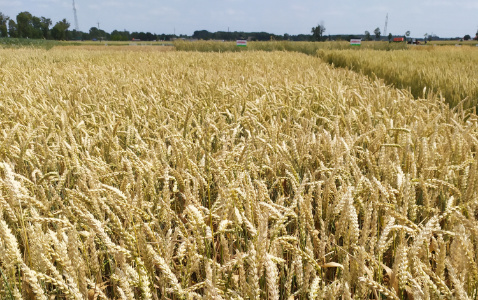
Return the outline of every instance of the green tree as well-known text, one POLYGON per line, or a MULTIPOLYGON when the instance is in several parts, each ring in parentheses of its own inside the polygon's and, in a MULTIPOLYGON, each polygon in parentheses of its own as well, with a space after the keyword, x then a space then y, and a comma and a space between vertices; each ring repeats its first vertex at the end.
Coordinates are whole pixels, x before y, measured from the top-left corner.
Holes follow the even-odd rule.
POLYGON ((389 42, 391 42, 393 37, 394 36, 390 33, 389 32, 388 37, 389 42))
POLYGON ((34 33, 33 21, 33 17, 30 12, 24 11, 26 12, 21 12, 16 16, 17 24, 18 37, 21 38, 32 38, 34 33))
POLYGON ((67 40, 82 40, 82 36, 84 33, 80 31, 76 31, 76 29, 72 29, 74 30, 68 30, 67 33, 67 40))
POLYGON ((371 40, 371 36, 369 31, 365 31, 365 39, 366 41, 370 41, 371 40))
POLYGON ((68 35, 68 30, 70 26, 70 25, 65 18, 55 24, 51 31, 51 34, 54 39, 59 40, 66 40, 68 35))
POLYGON ((114 30, 111 34, 111 40, 116 41, 125 41, 129 40, 129 36, 130 36, 129 32, 125 30, 126 31, 122 31, 114 30))
POLYGON ((323 35, 326 29, 322 21, 321 24, 317 25, 317 27, 312 27, 311 31, 312 35, 312 40, 317 41, 322 41, 323 37, 323 35))
POLYGON ((18 37, 18 28, 16 22, 12 19, 10 19, 8 23, 8 33, 10 37, 14 38, 18 37))
POLYGON ((91 27, 89 31, 90 40, 91 39, 95 39, 99 40, 106 39, 107 37, 107 33, 103 30, 99 29, 96 27, 91 27))
POLYGON ((42 32, 42 37, 46 39, 50 38, 50 27, 52 24, 52 23, 51 19, 43 17, 40 17, 38 23, 34 26, 37 28, 42 32))
POLYGON ((42 21, 39 17, 33 16, 31 22, 32 27, 31 34, 30 38, 39 39, 44 38, 43 34, 43 30, 42 21))
POLYGON ((37 17, 26 11, 19 13, 16 18, 17 22, 15 27, 17 32, 16 35, 21 38, 35 38, 33 39, 49 38, 49 29, 52 23, 51 19, 43 17, 37 17))
POLYGON ((194 39, 198 39, 207 40, 211 39, 213 35, 214 34, 206 30, 197 30, 196 32, 195 30, 192 36, 194 39))
POLYGON ((381 36, 381 32, 379 27, 377 27, 374 31, 375 36, 377 40, 379 40, 381 36))
POLYGON ((463 39, 466 41, 470 40, 471 38, 471 36, 467 34, 468 35, 465 35, 463 39))
POLYGON ((9 17, 0 12, 0 37, 7 37, 8 35, 8 29, 7 24, 9 20, 9 17))

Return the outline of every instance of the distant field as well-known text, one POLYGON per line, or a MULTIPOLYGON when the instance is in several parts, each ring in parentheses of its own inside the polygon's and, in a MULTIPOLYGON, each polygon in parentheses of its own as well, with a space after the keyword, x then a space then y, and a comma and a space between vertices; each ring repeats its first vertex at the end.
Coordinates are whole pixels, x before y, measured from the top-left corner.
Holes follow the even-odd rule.
MULTIPOLYGON (((270 52, 208 53, 156 50, 170 47, 99 46, 0 49, 0 299, 430 299, 475 299, 478 292, 478 157, 478 117, 469 111, 449 108, 436 94, 416 99, 409 93, 345 68, 335 68, 312 55, 282 51, 270 52)), ((396 70, 408 60, 430 68, 448 63, 458 76, 472 77, 463 67, 473 57, 467 52, 376 51, 322 50, 349 59, 387 66, 396 57, 396 70)), ((444 69, 438 73, 457 81, 444 69)))
POLYGON ((457 45, 468 46, 474 46, 478 45, 478 41, 474 40, 465 41, 455 40, 452 40, 448 41, 431 41, 427 43, 430 45, 440 45, 438 46, 444 45, 448 46, 453 45, 453 46, 457 45))
POLYGON ((60 44, 60 42, 51 40, 45 40, 29 39, 7 38, 0 38, 0 49, 3 48, 13 48, 30 47, 39 48, 50 49, 55 46, 60 44))
POLYGON ((88 40, 86 41, 59 41, 59 45, 85 46, 102 46, 106 45, 111 46, 171 46, 174 44, 169 41, 96 41, 88 40))
POLYGON ((123 51, 144 52, 156 52, 169 51, 173 51, 176 49, 171 45, 160 46, 144 45, 123 45, 119 44, 115 45, 106 45, 102 44, 100 45, 83 44, 79 45, 70 45, 54 46, 58 49, 71 50, 77 50, 100 51, 112 51, 119 52, 123 51))
POLYGON ((406 49, 407 45, 403 43, 373 42, 374 41, 362 42, 362 46, 358 47, 349 45, 351 44, 347 41, 319 42, 303 42, 281 41, 266 41, 268 42, 252 41, 247 43, 247 47, 237 47, 235 42, 223 41, 185 41, 179 40, 174 42, 175 48, 180 51, 218 52, 229 52, 252 51, 287 51, 304 53, 310 55, 315 55, 318 49, 329 50, 335 50, 356 49, 354 50, 366 49, 385 50, 385 51, 402 49, 406 49))
POLYGON ((153 42, 145 41, 90 41, 92 40, 84 41, 63 41, 26 39, 8 38, 0 38, 0 48, 12 48, 29 47, 50 49, 56 46, 173 46, 173 43, 169 41, 157 41, 153 42))
POLYGON ((344 67, 355 70, 372 77, 376 76, 383 79, 387 83, 401 89, 409 89, 415 97, 422 97, 431 94, 441 95, 453 107, 462 102, 465 108, 474 107, 478 104, 478 48, 446 46, 441 47, 425 46, 412 47, 407 51, 395 51, 391 52, 370 50, 366 51, 339 50, 318 51, 319 58, 338 67, 344 67))

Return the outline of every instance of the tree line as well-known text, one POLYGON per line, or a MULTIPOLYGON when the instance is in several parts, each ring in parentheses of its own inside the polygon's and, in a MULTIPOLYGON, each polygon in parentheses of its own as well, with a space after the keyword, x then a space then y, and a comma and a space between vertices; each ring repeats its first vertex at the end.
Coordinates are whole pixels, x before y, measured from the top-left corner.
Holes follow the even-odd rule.
MULTIPOLYGON (((121 41, 136 40, 147 41, 164 40, 168 41, 175 38, 190 38, 185 35, 165 34, 156 34, 149 32, 130 32, 126 30, 121 31, 115 30, 109 33, 96 27, 91 27, 88 32, 70 30, 70 24, 65 18, 53 24, 52 20, 48 18, 34 16, 27 11, 19 13, 15 19, 9 17, 0 12, 0 38, 5 37, 39 39, 70 40, 102 40, 121 41)), ((235 32, 224 31, 210 32, 206 30, 196 30, 191 37, 194 39, 211 40, 222 40, 231 41, 241 39, 255 40, 259 41, 276 40, 305 41, 348 40, 355 38, 360 38, 366 40, 372 40, 372 34, 366 30, 364 35, 331 35, 325 36, 325 27, 322 21, 320 24, 311 28, 311 34, 290 35, 286 33, 282 35, 273 34, 265 32, 251 32, 233 31, 235 32)), ((381 35, 380 28, 377 27, 373 32, 376 40, 381 40, 381 35)), ((431 40, 439 37, 425 34, 425 39, 431 40)), ((406 38, 410 36, 410 31, 407 31, 404 36, 406 38)), ((469 35, 465 35, 464 40, 472 39, 469 35)), ((393 38, 392 33, 387 36, 389 41, 393 38)), ((478 31, 475 38, 478 40, 478 31)))
MULTIPOLYGON (((139 40, 143 41, 166 40, 170 40, 174 38, 189 38, 185 35, 165 34, 156 34, 149 32, 134 32, 115 30, 109 33, 96 27, 91 27, 88 32, 77 31, 70 29, 70 23, 65 19, 59 21, 54 24, 50 18, 33 16, 28 10, 20 13, 15 18, 11 18, 0 12, 0 37, 40 39, 69 40, 105 40, 118 41, 139 40)), ((299 41, 322 40, 322 35, 326 28, 323 28, 319 38, 313 34, 308 34, 290 35, 286 33, 283 35, 278 35, 265 32, 235 32, 224 31, 210 32, 206 30, 201 30, 195 31, 191 37, 195 39, 212 40, 229 40, 246 39, 262 41, 271 40, 286 40, 299 41)))
POLYGON ((279 35, 266 32, 252 32, 234 31, 232 32, 228 31, 224 31, 210 32, 206 30, 196 30, 191 37, 194 39, 209 40, 221 40, 230 41, 242 39, 245 39, 257 41, 280 40, 305 41, 311 40, 311 35, 302 34, 296 35, 290 35, 286 33, 283 35, 279 35))
POLYGON ((52 20, 48 18, 34 16, 26 11, 18 14, 14 20, 0 12, 0 37, 24 38, 41 39, 67 39, 68 29, 70 25, 66 19, 59 21, 52 27, 52 20))
POLYGON ((96 27, 91 27, 88 32, 84 32, 75 30, 70 30, 70 24, 66 19, 56 22, 54 26, 51 18, 33 16, 29 11, 19 12, 15 19, 11 18, 0 12, 0 38, 10 37, 15 38, 43 39, 66 40, 104 40, 125 41, 135 39, 144 41, 165 40, 169 40, 178 36, 171 34, 155 34, 148 32, 134 32, 113 30, 110 34, 96 27))

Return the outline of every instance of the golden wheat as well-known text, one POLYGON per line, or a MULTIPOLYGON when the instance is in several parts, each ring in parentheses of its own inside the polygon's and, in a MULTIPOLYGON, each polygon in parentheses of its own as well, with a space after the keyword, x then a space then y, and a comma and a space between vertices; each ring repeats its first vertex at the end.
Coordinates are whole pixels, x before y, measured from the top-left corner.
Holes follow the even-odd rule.
POLYGON ((229 298, 240 299, 343 298, 347 299, 476 297, 478 290, 477 268, 477 177, 478 117, 460 108, 452 110, 439 98, 414 99, 406 90, 398 90, 348 70, 336 69, 309 55, 281 52, 201 53, 184 52, 84 50, 54 48, 50 50, 0 49, 0 296, 5 299, 38 298, 172 299, 229 298))
POLYGON ((447 103, 454 107, 460 104, 467 108, 477 107, 478 103, 478 80, 476 75, 478 71, 478 50, 473 47, 436 47, 427 46, 423 47, 413 47, 409 50, 393 51, 380 51, 368 50, 364 51, 342 50, 319 50, 318 55, 324 60, 337 66, 350 68, 361 72, 373 78, 378 77, 383 79, 386 83, 391 84, 398 88, 408 89, 416 98, 427 97, 443 97, 447 103))

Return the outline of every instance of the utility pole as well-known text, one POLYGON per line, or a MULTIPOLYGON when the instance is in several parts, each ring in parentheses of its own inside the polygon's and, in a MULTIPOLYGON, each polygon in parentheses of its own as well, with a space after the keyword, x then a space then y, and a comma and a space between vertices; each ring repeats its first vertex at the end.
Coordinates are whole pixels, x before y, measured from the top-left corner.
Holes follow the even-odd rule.
MULTIPOLYGON (((97 23, 98 27, 97 28, 99 33, 100 29, 100 25, 99 21, 97 23)), ((104 37, 102 36, 100 36, 99 39, 100 43, 102 41, 104 37)))
POLYGON ((386 36, 387 34, 388 20, 388 13, 387 13, 385 22, 384 33, 383 35, 386 36))
POLYGON ((76 31, 79 31, 79 25, 77 16, 77 12, 75 4, 75 0, 73 0, 73 10, 74 14, 75 28, 76 31))

